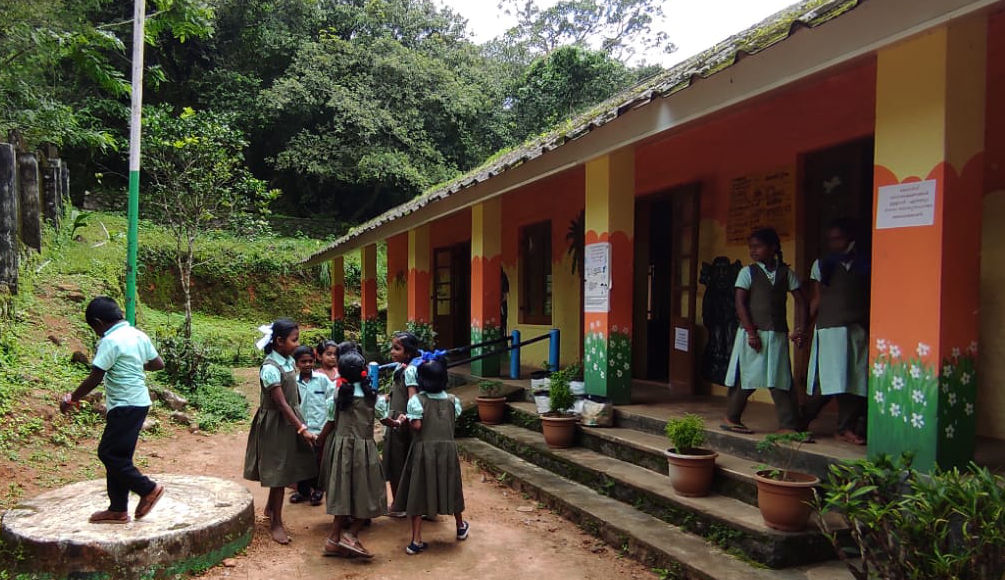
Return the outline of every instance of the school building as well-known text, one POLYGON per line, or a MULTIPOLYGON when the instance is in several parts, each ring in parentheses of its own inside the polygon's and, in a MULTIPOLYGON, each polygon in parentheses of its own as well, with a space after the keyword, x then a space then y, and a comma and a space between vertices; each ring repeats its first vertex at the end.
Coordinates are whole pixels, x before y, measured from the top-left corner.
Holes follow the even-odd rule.
MULTIPOLYGON (((804 281, 823 248, 823 223, 850 215, 863 223, 872 257, 869 452, 917 451, 919 466, 958 465, 971 459, 978 438, 1005 439, 1005 133, 1005 0, 815 0, 801 3, 683 63, 655 79, 594 109, 557 131, 504 154, 468 174, 364 223, 311 258, 310 263, 332 261, 332 320, 343 317, 342 255, 361 252, 363 339, 373 341, 377 313, 376 276, 387 276, 387 330, 404 329, 406 322, 433 325, 441 348, 480 342, 517 328, 526 339, 560 328, 562 365, 583 361, 588 392, 626 405, 639 385, 662 385, 674 393, 702 397, 725 394, 721 381, 736 325, 732 312, 732 285, 740 264, 748 264, 747 237, 755 227, 773 226, 781 233, 785 259, 804 281), (377 245, 387 246, 387 272, 376 272, 377 245)), ((525 347, 521 360, 532 365, 547 358, 546 342, 525 347)), ((807 350, 792 352, 797 384, 805 384, 807 350)), ((497 376, 501 370, 494 360, 472 364, 474 374, 497 376)))

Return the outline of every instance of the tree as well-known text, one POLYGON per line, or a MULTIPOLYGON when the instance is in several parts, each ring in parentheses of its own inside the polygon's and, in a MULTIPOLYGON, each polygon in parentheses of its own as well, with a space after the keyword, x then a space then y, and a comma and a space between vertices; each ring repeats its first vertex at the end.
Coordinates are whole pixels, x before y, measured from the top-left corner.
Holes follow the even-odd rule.
POLYGON ((143 198, 145 214, 161 223, 173 234, 176 244, 175 258, 184 299, 185 318, 181 334, 187 340, 191 339, 191 278, 197 241, 210 229, 219 228, 249 212, 263 209, 278 193, 267 189, 265 182, 251 176, 244 167, 243 151, 247 144, 242 134, 233 127, 231 116, 207 111, 195 111, 189 108, 176 115, 166 106, 145 109, 144 173, 147 183, 143 198))
POLYGON ((520 47, 527 60, 550 53, 562 46, 573 45, 583 47, 592 46, 623 62, 631 60, 638 47, 671 52, 677 48, 669 41, 665 32, 653 29, 653 23, 664 16, 660 0, 561 0, 549 8, 541 9, 534 0, 500 0, 499 7, 518 18, 518 24, 506 33, 504 41, 511 46, 520 47), (629 44, 630 39, 635 45, 629 44))
POLYGON ((600 51, 594 51, 576 46, 564 46, 537 60, 528 67, 515 91, 514 106, 515 134, 521 137, 533 135, 550 128, 588 107, 604 100, 630 85, 634 79, 630 70, 623 64, 600 51))

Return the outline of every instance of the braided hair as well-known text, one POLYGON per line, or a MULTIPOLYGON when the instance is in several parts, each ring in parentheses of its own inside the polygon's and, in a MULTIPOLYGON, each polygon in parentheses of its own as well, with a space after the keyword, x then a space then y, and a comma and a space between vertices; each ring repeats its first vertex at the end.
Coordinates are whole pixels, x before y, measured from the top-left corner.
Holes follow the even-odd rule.
POLYGON ((362 384, 364 396, 368 403, 375 404, 377 393, 366 380, 366 364, 362 355, 353 350, 339 356, 338 365, 340 376, 336 404, 338 411, 346 411, 351 407, 356 383, 362 384))

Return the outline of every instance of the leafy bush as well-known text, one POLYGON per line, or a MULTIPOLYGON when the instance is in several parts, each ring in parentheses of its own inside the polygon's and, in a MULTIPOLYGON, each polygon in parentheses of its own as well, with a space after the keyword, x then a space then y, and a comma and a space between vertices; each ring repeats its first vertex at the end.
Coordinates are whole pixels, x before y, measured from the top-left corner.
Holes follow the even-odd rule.
POLYGON ((206 348, 194 341, 176 334, 164 336, 156 336, 157 348, 165 364, 163 372, 166 380, 173 386, 182 391, 191 392, 198 386, 208 383, 210 362, 206 348))
POLYGON ((501 381, 493 380, 483 380, 478 383, 479 396, 489 398, 496 398, 501 396, 502 389, 503 385, 501 381))
POLYGON ((680 418, 670 419, 665 426, 665 434, 670 441, 676 453, 683 454, 689 454, 696 448, 703 444, 705 439, 704 422, 703 418, 695 414, 689 413, 680 418))
POLYGON ((242 421, 247 418, 249 409, 248 401, 239 393, 229 388, 212 383, 199 386, 191 397, 191 401, 199 410, 197 425, 200 430, 213 431, 223 424, 242 421))
POLYGON ((911 457, 907 454, 895 462, 884 454, 873 461, 863 460, 830 466, 830 476, 816 502, 822 526, 855 579, 883 578, 893 580, 916 580, 934 578, 950 578, 962 580, 999 580, 1005 573, 1005 479, 973 463, 965 470, 938 471, 932 474, 920 474, 911 467, 911 457), (862 560, 848 554, 824 516, 829 512, 839 514, 846 520, 862 560))
POLYGON ((555 415, 567 415, 574 404, 575 400, 569 385, 570 377, 570 369, 566 368, 552 373, 550 377, 549 394, 550 410, 550 414, 555 415))
POLYGON ((214 363, 212 363, 207 367, 205 378, 207 385, 211 385, 229 388, 235 386, 237 382, 233 372, 229 367, 214 363))
POLYGON ((793 432, 791 433, 774 433, 766 435, 763 440, 757 443, 756 448, 759 453, 776 456, 781 466, 777 468, 768 468, 767 477, 778 480, 787 481, 788 475, 795 460, 799 449, 804 443, 810 440, 811 436, 810 432, 793 432))
POLYGON ((424 350, 431 350, 435 348, 437 335, 431 324, 409 321, 406 326, 407 331, 415 335, 418 340, 420 348, 424 350))

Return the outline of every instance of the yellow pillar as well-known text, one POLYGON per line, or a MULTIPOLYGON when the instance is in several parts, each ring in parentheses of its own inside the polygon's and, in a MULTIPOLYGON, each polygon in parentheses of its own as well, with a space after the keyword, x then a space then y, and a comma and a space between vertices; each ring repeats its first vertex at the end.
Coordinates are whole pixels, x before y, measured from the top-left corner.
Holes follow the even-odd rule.
MULTIPOLYGON (((471 344, 501 339, 501 202, 499 197, 472 206, 471 254, 471 344)), ((472 362, 471 368, 474 375, 485 377, 499 377, 500 365, 500 357, 493 357, 472 362)), ((474 349, 471 356, 477 356, 488 351, 481 349, 474 349)), ((487 350, 497 349, 504 345, 495 345, 487 350)))
MULTIPOLYGON (((418 335, 423 335, 432 336, 431 301, 431 291, 432 281, 430 265, 430 248, 429 225, 423 225, 408 231, 408 277, 407 300, 408 324, 410 329, 418 335)), ((419 336, 421 342, 424 336, 419 336)), ((428 347, 434 346, 429 343, 428 347)))
POLYGON ((972 457, 976 435, 976 388, 975 363, 978 337, 980 222, 983 170, 987 22, 984 16, 951 24, 880 51, 877 60, 876 154, 875 163, 876 208, 873 237, 869 454, 914 451, 918 468, 963 465, 972 457))
POLYGON ((635 166, 634 149, 624 149, 587 162, 586 166, 585 251, 586 258, 584 316, 585 350, 584 371, 587 393, 609 397, 615 404, 625 404, 631 401, 633 265, 635 166))
POLYGON ((407 292, 408 252, 408 233, 403 233, 387 239, 387 269, 386 276, 387 298, 387 335, 391 336, 394 332, 406 329, 408 303, 407 292))
POLYGON ((377 345, 377 320, 378 316, 376 266, 377 249, 375 244, 371 244, 361 247, 361 341, 364 352, 370 357, 378 352, 377 345))
POLYGON ((344 340, 345 297, 344 278, 344 259, 342 255, 332 258, 330 265, 331 295, 331 320, 332 324, 331 339, 340 342, 344 340))

